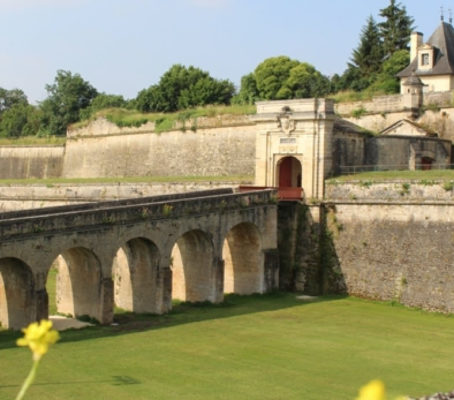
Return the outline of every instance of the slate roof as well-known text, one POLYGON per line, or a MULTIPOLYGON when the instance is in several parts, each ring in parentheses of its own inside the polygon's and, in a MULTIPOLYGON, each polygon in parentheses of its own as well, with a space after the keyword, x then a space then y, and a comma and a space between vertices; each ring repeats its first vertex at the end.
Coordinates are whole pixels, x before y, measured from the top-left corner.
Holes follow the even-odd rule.
POLYGON ((429 70, 418 70, 418 56, 411 62, 409 66, 397 74, 398 77, 407 77, 411 75, 414 70, 416 75, 422 76, 439 75, 454 74, 454 29, 452 25, 443 21, 432 35, 426 43, 434 47, 434 67, 429 70))

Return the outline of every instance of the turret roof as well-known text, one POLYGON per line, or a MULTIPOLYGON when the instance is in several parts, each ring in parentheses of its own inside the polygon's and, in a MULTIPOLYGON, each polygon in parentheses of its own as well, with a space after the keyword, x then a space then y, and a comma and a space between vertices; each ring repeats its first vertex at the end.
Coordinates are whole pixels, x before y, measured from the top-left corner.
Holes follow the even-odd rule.
POLYGON ((420 76, 454 74, 454 28, 450 23, 442 22, 432 35, 427 42, 430 46, 434 47, 434 65, 432 69, 428 70, 422 70, 418 69, 418 60, 416 56, 408 66, 396 75, 399 77, 406 77, 411 75, 413 71, 420 76))

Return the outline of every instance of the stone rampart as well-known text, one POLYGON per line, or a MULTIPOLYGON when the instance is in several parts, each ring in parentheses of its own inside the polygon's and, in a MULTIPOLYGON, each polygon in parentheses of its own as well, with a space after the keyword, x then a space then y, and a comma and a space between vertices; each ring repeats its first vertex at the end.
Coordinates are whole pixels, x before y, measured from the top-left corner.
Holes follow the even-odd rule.
POLYGON ((62 173, 63 159, 65 150, 65 146, 0 146, 0 179, 44 178, 60 177, 62 173))
POLYGON ((454 225, 454 194, 450 184, 405 182, 383 183, 364 183, 340 183, 326 186, 328 198, 322 206, 324 227, 321 237, 321 265, 325 291, 344 291, 352 295, 383 300, 394 300, 406 305, 425 309, 453 313, 454 309, 454 280, 452 276, 454 253, 453 229, 454 225))
POLYGON ((368 113, 376 113, 393 112, 402 111, 403 107, 402 102, 402 95, 389 95, 387 96, 380 96, 376 97, 371 100, 366 101, 344 102, 336 104, 335 109, 336 113, 342 116, 342 117, 346 116, 351 115, 357 110, 363 110, 368 113))
POLYGON ((255 127, 244 115, 239 118, 215 118, 198 121, 197 130, 176 130, 160 133, 153 132, 151 123, 138 128, 119 128, 105 120, 96 121, 91 125, 76 131, 70 131, 66 147, 63 169, 63 177, 137 176, 188 176, 232 175, 239 174, 253 175, 255 159, 255 127))

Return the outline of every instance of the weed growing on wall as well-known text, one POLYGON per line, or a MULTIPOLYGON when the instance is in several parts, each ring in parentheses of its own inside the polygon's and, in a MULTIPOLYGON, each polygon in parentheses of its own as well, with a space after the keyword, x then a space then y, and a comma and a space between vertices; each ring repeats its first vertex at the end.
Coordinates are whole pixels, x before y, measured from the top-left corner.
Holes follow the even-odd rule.
POLYGON ((358 108, 354 110, 353 110, 351 114, 353 118, 358 119, 360 118, 367 113, 367 110, 362 106, 358 108))
POLYGON ((410 184, 406 182, 402 184, 402 188, 400 192, 399 192, 401 196, 408 195, 410 191, 410 184))
POLYGON ((169 217, 172 213, 173 206, 172 206, 168 204, 164 204, 163 207, 162 212, 164 217, 169 217))

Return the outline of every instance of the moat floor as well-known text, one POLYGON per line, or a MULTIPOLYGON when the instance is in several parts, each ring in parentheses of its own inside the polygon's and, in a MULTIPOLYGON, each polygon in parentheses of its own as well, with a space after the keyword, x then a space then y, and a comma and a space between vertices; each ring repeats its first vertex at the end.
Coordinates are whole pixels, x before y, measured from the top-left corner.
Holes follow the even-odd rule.
MULTIPOLYGON (((264 296, 228 296, 224 304, 218 306, 178 304, 171 314, 163 316, 135 315, 125 313, 116 315, 117 326, 95 326, 79 330, 61 331, 62 339, 43 357, 36 380, 27 396, 33 400, 102 399, 116 400, 125 399, 226 399, 352 399, 356 397, 358 388, 373 379, 382 379, 386 384, 390 398, 402 393, 416 397, 440 391, 451 391, 454 387, 454 317, 406 309, 389 303, 377 303, 347 297, 299 298, 293 294, 278 293, 264 296)), ((27 349, 16 347, 15 342, 20 333, 1 331, 0 336, 0 399, 14 399, 31 365, 31 354, 27 349)))

